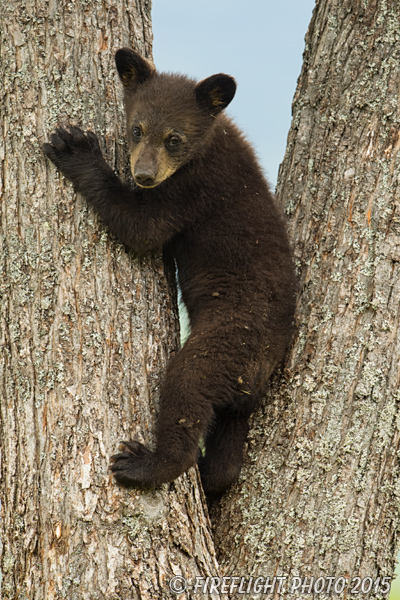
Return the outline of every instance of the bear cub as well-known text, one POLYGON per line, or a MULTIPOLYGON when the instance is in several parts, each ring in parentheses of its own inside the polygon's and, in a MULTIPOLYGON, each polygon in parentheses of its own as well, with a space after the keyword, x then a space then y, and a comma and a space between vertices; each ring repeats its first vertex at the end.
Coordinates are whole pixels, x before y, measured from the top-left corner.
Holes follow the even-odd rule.
POLYGON ((295 300, 295 279, 291 252, 281 211, 270 192, 251 146, 223 111, 233 99, 236 89, 235 79, 225 74, 217 74, 198 82, 181 75, 158 73, 152 65, 132 49, 124 48, 116 52, 116 65, 123 86, 131 169, 134 182, 131 186, 122 182, 104 160, 96 135, 73 126, 56 130, 43 151, 99 214, 112 233, 138 254, 162 249, 175 259, 183 299, 189 314, 191 333, 183 347, 169 363, 162 384, 155 449, 151 450, 137 441, 124 442, 120 453, 113 456, 111 470, 119 484, 146 488, 172 481, 198 462, 205 492, 210 496, 222 494, 239 477, 250 415, 261 400, 267 380, 275 367, 283 358, 291 337, 295 300), (203 439, 204 453, 198 448, 203 439))

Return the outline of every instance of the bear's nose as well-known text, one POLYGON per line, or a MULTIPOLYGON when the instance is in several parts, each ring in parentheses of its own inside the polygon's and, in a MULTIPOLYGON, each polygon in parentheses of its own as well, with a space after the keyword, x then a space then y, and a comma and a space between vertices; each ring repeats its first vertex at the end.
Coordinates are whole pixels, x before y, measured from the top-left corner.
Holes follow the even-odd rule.
POLYGON ((142 170, 144 171, 135 172, 134 178, 136 182, 139 186, 146 187, 150 187, 154 185, 155 179, 155 173, 149 170, 148 171, 142 170))

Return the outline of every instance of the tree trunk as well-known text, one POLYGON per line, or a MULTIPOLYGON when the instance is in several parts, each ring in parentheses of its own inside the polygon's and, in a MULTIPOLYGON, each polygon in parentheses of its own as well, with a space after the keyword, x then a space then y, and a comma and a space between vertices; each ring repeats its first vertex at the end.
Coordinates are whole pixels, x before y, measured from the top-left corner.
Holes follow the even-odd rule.
POLYGON ((286 153, 279 175, 277 194, 290 216, 290 229, 300 274, 297 334, 284 372, 274 378, 264 412, 255 416, 250 444, 250 456, 239 485, 223 500, 215 527, 216 543, 222 564, 227 574, 283 576, 286 590, 278 598, 386 598, 399 541, 400 489, 398 458, 400 419, 399 407, 400 351, 399 322, 400 275, 400 210, 398 176, 400 168, 400 122, 399 99, 400 63, 400 3, 393 1, 318 0, 307 35, 304 62, 293 105, 293 118, 286 153), (329 593, 317 593, 321 586, 300 588, 296 576, 309 586, 311 577, 334 577, 329 593))
POLYGON ((124 141, 124 118, 113 56, 117 47, 134 45, 151 57, 150 1, 94 0, 71 3, 11 0, 0 5, 1 106, 0 137, 1 230, 0 241, 0 358, 1 538, 2 599, 48 600, 66 598, 149 599, 169 597, 167 581, 175 574, 188 576, 216 574, 216 562, 195 469, 160 490, 144 494, 119 488, 108 472, 109 457, 118 450, 118 441, 132 437, 150 440, 155 418, 160 375, 177 340, 175 305, 170 296, 161 257, 138 260, 127 254, 121 245, 109 237, 99 221, 41 153, 41 146, 57 123, 69 120, 95 130, 100 136, 111 164, 121 171, 128 163, 124 141))

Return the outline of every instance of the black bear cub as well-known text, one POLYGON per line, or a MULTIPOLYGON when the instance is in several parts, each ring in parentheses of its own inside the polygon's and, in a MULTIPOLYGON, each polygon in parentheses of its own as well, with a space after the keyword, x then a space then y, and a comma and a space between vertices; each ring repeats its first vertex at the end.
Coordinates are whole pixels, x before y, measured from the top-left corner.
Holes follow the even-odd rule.
POLYGON ((169 363, 162 386, 155 449, 151 450, 137 441, 123 442, 122 452, 113 456, 111 470, 119 484, 147 488, 171 481, 198 462, 205 491, 210 495, 219 495, 238 478, 243 458, 243 448, 248 432, 248 420, 261 398, 267 380, 277 363, 282 360, 291 336, 295 291, 293 263, 282 214, 269 190, 253 151, 238 129, 223 112, 235 94, 236 82, 226 74, 216 74, 198 83, 181 75, 158 73, 151 64, 130 48, 122 48, 116 54, 116 65, 123 85, 133 186, 123 183, 104 160, 96 135, 74 127, 57 129, 44 149, 45 153, 94 208, 112 233, 137 253, 165 249, 176 261, 179 282, 190 319, 191 333, 183 347, 169 363), (198 448, 201 438, 204 444, 204 453, 198 448))

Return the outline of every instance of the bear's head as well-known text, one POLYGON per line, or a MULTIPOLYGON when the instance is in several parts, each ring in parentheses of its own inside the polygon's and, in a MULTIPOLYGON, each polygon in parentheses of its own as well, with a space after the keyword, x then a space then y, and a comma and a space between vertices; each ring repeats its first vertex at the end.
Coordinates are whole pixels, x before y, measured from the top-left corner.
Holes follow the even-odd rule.
POLYGON ((160 184, 195 157, 203 153, 209 143, 217 116, 233 99, 236 89, 235 79, 225 74, 216 74, 197 83, 193 80, 181 75, 158 73, 152 65, 135 51, 128 48, 121 48, 116 54, 117 69, 124 88, 124 100, 127 119, 128 142, 130 151, 131 170, 136 184, 143 188, 153 188, 160 184))

